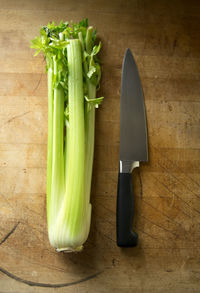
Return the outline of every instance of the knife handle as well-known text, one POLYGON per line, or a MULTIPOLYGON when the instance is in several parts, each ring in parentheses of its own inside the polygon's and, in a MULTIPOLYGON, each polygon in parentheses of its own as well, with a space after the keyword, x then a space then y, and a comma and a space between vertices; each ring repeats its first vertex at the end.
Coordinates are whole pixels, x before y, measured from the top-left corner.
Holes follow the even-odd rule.
POLYGON ((118 184, 117 205, 117 245, 120 247, 133 247, 137 245, 138 241, 138 237, 137 233, 132 230, 134 211, 134 200, 133 196, 132 177, 132 173, 119 173, 118 178, 118 184))

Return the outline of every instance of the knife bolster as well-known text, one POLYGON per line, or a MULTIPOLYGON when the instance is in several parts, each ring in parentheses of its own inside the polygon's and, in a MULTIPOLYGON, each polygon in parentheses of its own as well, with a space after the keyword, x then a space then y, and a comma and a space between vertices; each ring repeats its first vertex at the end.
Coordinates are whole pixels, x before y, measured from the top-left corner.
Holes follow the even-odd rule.
POLYGON ((140 163, 139 161, 135 161, 125 160, 121 161, 120 159, 120 173, 132 173, 133 169, 137 167, 139 167, 140 163))

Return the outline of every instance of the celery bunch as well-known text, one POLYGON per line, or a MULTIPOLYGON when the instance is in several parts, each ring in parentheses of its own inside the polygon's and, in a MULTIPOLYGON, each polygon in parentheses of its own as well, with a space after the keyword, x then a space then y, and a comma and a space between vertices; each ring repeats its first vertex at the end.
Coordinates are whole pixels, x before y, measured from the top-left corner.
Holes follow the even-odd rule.
POLYGON ((101 72, 100 64, 97 55, 101 47, 101 43, 95 46, 96 32, 91 26, 88 26, 88 20, 85 19, 78 23, 60 22, 58 26, 53 22, 41 28, 40 32, 40 36, 32 40, 31 47, 37 50, 35 55, 42 51, 46 60, 46 66, 48 74, 48 140, 47 163, 47 215, 49 242, 59 251, 65 250, 72 251, 80 251, 88 237, 90 228, 91 214, 90 194, 92 173, 94 146, 95 116, 95 110, 101 102, 103 98, 96 98, 96 91, 99 87, 101 72))

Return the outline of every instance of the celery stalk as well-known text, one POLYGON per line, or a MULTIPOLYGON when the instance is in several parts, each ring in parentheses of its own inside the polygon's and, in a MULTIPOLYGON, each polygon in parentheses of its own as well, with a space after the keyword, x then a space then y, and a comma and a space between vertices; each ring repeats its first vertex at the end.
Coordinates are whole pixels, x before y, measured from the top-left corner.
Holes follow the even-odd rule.
MULTIPOLYGON (((95 128, 95 106, 86 104, 85 111, 85 123, 86 143, 86 158, 85 167, 86 171, 85 182, 85 192, 87 199, 88 203, 90 199, 90 193, 92 176, 93 158, 94 152, 94 148, 95 128)), ((96 90, 95 86, 90 83, 88 85, 88 98, 91 99, 95 99, 96 95, 96 90)))
POLYGON ((75 39, 76 40, 70 40, 67 49, 68 64, 69 76, 68 74, 69 120, 68 135, 66 171, 68 175, 67 176, 66 187, 63 205, 62 206, 59 217, 58 229, 61 228, 60 238, 59 242, 60 246, 59 249, 65 249, 69 247, 76 249, 81 246, 87 236, 84 230, 87 225, 87 207, 85 204, 84 183, 85 165, 85 140, 84 117, 84 104, 82 63, 81 48, 79 40, 75 39), (67 235, 67 242, 65 242, 65 235, 67 235))
POLYGON ((40 37, 36 37, 32 42, 32 47, 37 50, 36 55, 42 50, 47 60, 48 82, 48 139, 47 162, 47 215, 49 240, 52 246, 59 251, 65 250, 70 251, 80 251, 88 237, 91 219, 91 211, 90 196, 94 148, 95 120, 95 110, 101 102, 103 98, 96 98, 96 92, 99 85, 101 74, 99 61, 96 56, 100 50, 101 44, 95 45, 96 32, 92 26, 88 27, 88 21, 86 19, 78 23, 72 23, 70 27, 68 23, 61 22, 57 27, 54 23, 49 23, 46 27, 42 27, 40 31, 40 37))
MULTIPOLYGON (((52 153, 53 133, 53 96, 54 98, 53 93, 53 70, 52 65, 48 70, 48 139, 47 158, 47 194, 51 195, 51 187, 52 169, 52 153)), ((47 199, 47 209, 49 212, 49 208, 51 201, 49 196, 47 199)), ((48 221, 49 223, 49 215, 47 215, 48 221)))

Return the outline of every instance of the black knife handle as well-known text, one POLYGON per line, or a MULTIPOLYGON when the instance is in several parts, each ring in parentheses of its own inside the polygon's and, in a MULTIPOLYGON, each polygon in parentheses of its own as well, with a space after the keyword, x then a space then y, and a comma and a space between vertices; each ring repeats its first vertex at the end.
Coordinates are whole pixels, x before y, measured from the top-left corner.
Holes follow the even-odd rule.
POLYGON ((136 232, 133 232, 132 227, 133 223, 134 211, 134 199, 133 195, 132 178, 132 174, 130 173, 119 173, 118 180, 118 184, 117 205, 117 245, 120 247, 133 247, 137 245, 138 241, 138 236, 136 232))

